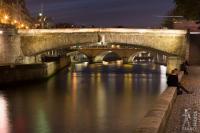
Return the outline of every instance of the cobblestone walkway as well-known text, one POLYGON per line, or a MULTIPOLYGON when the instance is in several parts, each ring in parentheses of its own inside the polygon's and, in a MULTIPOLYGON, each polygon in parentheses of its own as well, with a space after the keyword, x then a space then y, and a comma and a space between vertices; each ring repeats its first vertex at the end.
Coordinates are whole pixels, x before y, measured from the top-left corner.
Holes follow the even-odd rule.
POLYGON ((189 90, 193 91, 193 94, 187 94, 179 95, 176 100, 172 110, 171 115, 167 123, 166 130, 165 132, 168 133, 200 133, 200 67, 197 67, 193 66, 189 68, 189 75, 184 77, 182 81, 182 84, 189 90), (188 108, 188 113, 187 111, 188 108))

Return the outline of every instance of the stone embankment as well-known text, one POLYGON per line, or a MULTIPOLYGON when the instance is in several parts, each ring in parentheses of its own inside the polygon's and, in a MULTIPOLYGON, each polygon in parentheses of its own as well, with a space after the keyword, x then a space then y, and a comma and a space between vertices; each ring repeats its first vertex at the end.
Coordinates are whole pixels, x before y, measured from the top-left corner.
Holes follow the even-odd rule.
POLYGON ((164 133, 200 133, 200 83, 200 67, 198 66, 190 66, 189 71, 189 75, 185 76, 184 77, 182 81, 183 86, 187 89, 194 92, 191 94, 184 94, 177 97, 172 110, 168 121, 167 122, 166 128, 164 133), (185 111, 188 110, 188 113, 185 111), (189 123, 189 124, 187 123, 188 121, 189 123), (186 123, 183 122, 185 121, 186 123))
POLYGON ((57 72, 58 71, 67 66, 70 62, 69 58, 65 57, 62 58, 61 57, 58 61, 52 62, 47 62, 36 64, 14 64, 4 65, 0 66, 0 73, 1 71, 0 78, 0 84, 7 84, 15 82, 21 82, 35 80, 39 80, 47 78, 51 76, 57 72))
MULTIPOLYGON (((168 87, 158 98, 156 102, 152 108, 147 113, 139 124, 136 130, 135 129, 135 133, 163 133, 168 120, 171 113, 172 108, 177 96, 176 88, 174 87, 168 87)), ((181 80, 183 75, 183 72, 180 72, 179 76, 179 80, 181 80)))

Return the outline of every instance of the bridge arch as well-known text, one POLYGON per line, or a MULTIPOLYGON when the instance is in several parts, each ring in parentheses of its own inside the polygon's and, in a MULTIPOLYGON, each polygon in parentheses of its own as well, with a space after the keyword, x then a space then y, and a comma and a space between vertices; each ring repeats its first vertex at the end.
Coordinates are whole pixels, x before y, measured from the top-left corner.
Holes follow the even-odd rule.
POLYGON ((145 51, 140 51, 132 54, 128 59, 128 63, 134 63, 134 61, 140 54, 147 53, 152 53, 148 51, 143 50, 145 51))
POLYGON ((75 52, 71 52, 66 55, 70 56, 71 62, 80 62, 78 63, 83 62, 88 62, 89 61, 89 57, 85 54, 81 52, 77 51, 73 51, 75 52))
POLYGON ((112 51, 105 51, 101 53, 96 56, 95 55, 94 62, 99 63, 97 62, 108 61, 114 61, 122 59, 121 58, 118 54, 112 51))

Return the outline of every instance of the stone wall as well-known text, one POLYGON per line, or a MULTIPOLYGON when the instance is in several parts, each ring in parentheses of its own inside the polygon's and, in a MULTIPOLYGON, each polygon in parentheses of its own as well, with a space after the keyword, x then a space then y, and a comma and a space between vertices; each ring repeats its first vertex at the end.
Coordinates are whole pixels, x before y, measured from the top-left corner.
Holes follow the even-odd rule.
POLYGON ((170 87, 172 88, 167 88, 165 92, 159 97, 155 104, 151 109, 145 116, 142 120, 137 128, 134 133, 163 133, 164 131, 165 126, 168 119, 173 105, 175 101, 177 95, 176 94, 176 88, 174 87, 170 87))
POLYGON ((70 64, 70 59, 66 57, 64 59, 64 57, 59 60, 60 61, 55 62, 51 62, 39 64, 23 64, 13 65, 15 64, 0 66, 1 75, 0 73, 0 84, 8 84, 14 82, 18 82, 35 80, 39 80, 47 78, 54 74, 61 69, 70 64))
POLYGON ((18 35, 16 30, 12 28, 0 28, 0 64, 4 64, 15 63, 16 59, 20 56, 22 55, 21 48, 21 44, 19 35, 18 35))
POLYGON ((192 65, 200 65, 200 34, 193 34, 195 35, 190 35, 190 50, 189 59, 189 63, 192 65))

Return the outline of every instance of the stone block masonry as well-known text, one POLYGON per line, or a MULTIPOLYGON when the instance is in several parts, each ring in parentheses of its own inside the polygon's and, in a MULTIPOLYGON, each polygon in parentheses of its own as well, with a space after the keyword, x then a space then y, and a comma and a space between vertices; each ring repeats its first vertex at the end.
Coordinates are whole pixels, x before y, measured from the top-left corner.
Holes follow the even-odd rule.
POLYGON ((159 51, 164 52, 171 55, 179 56, 185 58, 186 49, 187 41, 186 35, 186 31, 178 30, 153 29, 131 29, 99 28, 92 29, 36 29, 18 30, 21 38, 21 47, 24 55, 29 56, 46 51, 53 49, 65 47, 69 47, 74 45, 78 45, 83 46, 86 44, 101 42, 122 44, 126 45, 127 44, 135 46, 139 46, 158 50, 159 51), (102 38, 103 35, 103 40, 102 38))
POLYGON ((135 132, 136 133, 163 133, 166 122, 170 114, 171 109, 176 97, 176 88, 167 88, 167 90, 158 98, 156 103, 152 108, 145 116, 142 120, 138 127, 137 128, 135 132))
POLYGON ((0 64, 4 64, 15 63, 16 59, 20 56, 22 56, 21 45, 20 38, 18 34, 16 29, 12 28, 0 28, 0 64))
POLYGON ((58 71, 67 66, 70 62, 69 58, 65 57, 66 58, 62 57, 59 61, 54 62, 50 62, 38 64, 29 64, 7 65, 0 66, 1 75, 0 76, 0 84, 7 84, 15 82, 21 82, 34 80, 38 80, 45 79, 51 76, 57 72, 58 71))

